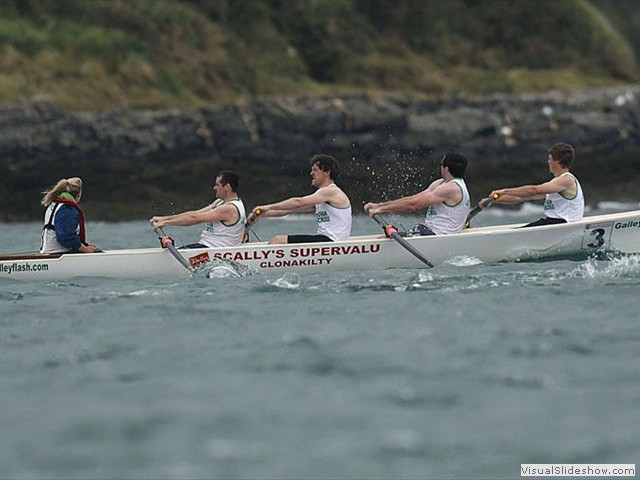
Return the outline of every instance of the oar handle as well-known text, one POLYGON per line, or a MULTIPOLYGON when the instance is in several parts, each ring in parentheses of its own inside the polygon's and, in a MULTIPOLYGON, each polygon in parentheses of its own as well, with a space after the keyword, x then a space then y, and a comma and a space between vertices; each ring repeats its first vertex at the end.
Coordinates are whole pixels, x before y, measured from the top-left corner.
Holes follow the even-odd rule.
POLYGON ((494 193, 488 197, 483 203, 482 201, 482 206, 486 208, 491 206, 500 196, 500 194, 496 193, 494 193))
MULTIPOLYGON (((387 238, 390 238, 393 234, 398 232, 397 227, 385 221, 377 214, 370 215, 382 228, 387 238)), ((370 209, 366 209, 366 213, 369 213, 370 209)))
POLYGON ((393 233, 397 233, 398 232, 397 228, 393 225, 386 222, 377 214, 373 214, 372 217, 382 228, 384 232, 387 237, 391 237, 393 233))
POLYGON ((384 232, 386 237, 388 238, 392 237, 394 233, 398 233, 398 231, 397 227, 384 221, 379 215, 375 214, 372 217, 382 228, 384 232))
POLYGON ((261 214, 263 213, 261 209, 257 209, 253 211, 247 216, 247 220, 246 223, 245 230, 247 230, 252 226, 253 226, 258 219, 261 214))
POLYGON ((160 241, 162 248, 167 248, 170 246, 175 246, 175 242, 173 238, 171 236, 167 235, 162 231, 160 229, 156 228, 157 229, 154 229, 160 241))
POLYGON ((252 226, 257 222, 258 218, 262 213, 262 209, 256 209, 247 215, 245 227, 243 236, 242 243, 248 243, 250 239, 249 233, 251 230, 257 239, 258 237, 253 229, 252 231, 252 226))
POLYGON ((372 217, 383 229, 386 236, 392 238, 406 250, 417 258, 428 267, 431 268, 434 266, 430 261, 400 235, 396 227, 386 222, 377 214, 373 214, 372 217))
POLYGON ((479 213, 484 209, 489 207, 501 196, 497 193, 493 193, 480 204, 483 206, 477 206, 473 209, 472 209, 468 215, 463 228, 470 228, 470 221, 479 213))

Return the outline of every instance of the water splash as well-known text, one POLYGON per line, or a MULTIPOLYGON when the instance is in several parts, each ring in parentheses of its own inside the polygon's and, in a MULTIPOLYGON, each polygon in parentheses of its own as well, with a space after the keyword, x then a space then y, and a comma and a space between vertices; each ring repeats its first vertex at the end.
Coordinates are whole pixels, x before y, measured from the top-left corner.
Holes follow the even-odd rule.
POLYGON ((301 283, 301 279, 300 275, 294 272, 289 272, 284 275, 276 280, 272 282, 268 280, 268 284, 279 288, 286 289, 294 290, 299 289, 301 283))
POLYGON ((195 278, 239 278, 255 274, 255 271, 248 266, 232 260, 222 259, 215 259, 196 269, 192 275, 195 278))
POLYGON ((574 271, 570 272, 570 276, 575 277, 579 277, 595 279, 602 278, 606 279, 619 278, 636 278, 640 277, 640 255, 631 255, 616 258, 612 258, 610 262, 602 262, 595 259, 591 259, 577 267, 574 271))
POLYGON ((218 266, 211 267, 207 273, 206 277, 211 279, 212 278, 237 278, 242 277, 233 267, 225 265, 220 265, 218 266))
POLYGON ((432 273, 428 271, 424 270, 420 270, 418 273, 417 283, 421 283, 433 281, 434 278, 432 273))
POLYGON ((373 160, 360 154, 351 157, 350 168, 360 177, 356 184, 365 184, 370 187, 371 191, 377 192, 370 201, 384 201, 410 194, 423 189, 439 175, 439 159, 433 158, 425 159, 425 153, 419 150, 406 152, 408 151, 399 151, 397 138, 393 132, 389 132, 379 147, 379 151, 376 156, 377 160, 373 160))
POLYGON ((450 259, 443 263, 458 267, 467 267, 479 265, 483 263, 480 259, 470 256, 460 255, 462 256, 457 256, 450 259))

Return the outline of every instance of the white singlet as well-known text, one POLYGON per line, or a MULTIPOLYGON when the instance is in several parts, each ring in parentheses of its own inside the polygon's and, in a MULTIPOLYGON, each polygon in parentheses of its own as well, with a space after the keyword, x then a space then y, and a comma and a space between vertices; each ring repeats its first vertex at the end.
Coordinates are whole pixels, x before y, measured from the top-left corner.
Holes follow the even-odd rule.
POLYGON ((317 222, 317 235, 324 235, 334 241, 342 241, 346 240, 350 237, 352 222, 352 211, 350 206, 339 208, 326 203, 315 204, 315 211, 317 222))
POLYGON ((238 198, 226 202, 220 203, 217 207, 226 203, 232 204, 237 208, 239 215, 239 220, 230 226, 218 221, 206 223, 200 238, 199 243, 213 248, 218 247, 235 246, 241 244, 243 239, 246 221, 246 212, 243 202, 238 198))
POLYGON ((580 184, 575 176, 569 172, 565 172, 560 176, 571 176, 574 180, 576 184, 576 193, 572 198, 568 198, 560 193, 547 194, 545 198, 544 207, 545 216, 549 218, 563 219, 567 222, 574 222, 582 219, 584 214, 584 198, 582 189, 580 184))
POLYGON ((429 207, 426 214, 425 221, 425 225, 437 235, 456 233, 463 229, 470 209, 470 197, 465 183, 462 178, 455 178, 450 181, 455 182, 461 190, 462 194, 462 200, 455 205, 448 205, 443 202, 429 207))

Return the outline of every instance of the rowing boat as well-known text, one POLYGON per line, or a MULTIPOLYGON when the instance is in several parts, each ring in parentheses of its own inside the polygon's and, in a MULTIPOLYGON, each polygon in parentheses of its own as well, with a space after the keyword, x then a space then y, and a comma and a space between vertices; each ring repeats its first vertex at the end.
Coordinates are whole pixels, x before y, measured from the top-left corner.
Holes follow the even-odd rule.
MULTIPOLYGON (((623 254, 640 253, 640 211, 591 216, 577 222, 520 229, 522 224, 502 225, 467 229, 459 233, 442 236, 414 237, 405 239, 435 266, 463 257, 473 258, 485 263, 523 261, 551 258, 584 258, 592 254, 612 252, 623 254)), ((342 242, 275 245, 264 243, 248 243, 236 247, 177 250, 194 268, 217 263, 232 262, 253 271, 280 272, 296 271, 303 272, 400 268, 423 268, 424 264, 395 241, 380 235, 353 236, 342 242)), ((119 278, 170 277, 188 277, 191 273, 164 248, 114 250, 90 254, 0 254, 0 277, 31 281, 61 280, 76 277, 112 277, 119 278)))

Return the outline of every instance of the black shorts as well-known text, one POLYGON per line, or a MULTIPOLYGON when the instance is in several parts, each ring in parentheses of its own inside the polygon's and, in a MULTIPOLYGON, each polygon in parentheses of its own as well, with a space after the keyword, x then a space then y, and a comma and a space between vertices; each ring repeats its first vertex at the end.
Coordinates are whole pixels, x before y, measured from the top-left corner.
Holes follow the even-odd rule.
POLYGON ((330 238, 324 235, 288 235, 287 238, 288 243, 306 243, 327 242, 333 242, 330 238))
POLYGON ((549 225, 568 223, 565 221, 567 220, 554 218, 547 217, 545 217, 541 219, 523 226, 522 228, 549 225))

